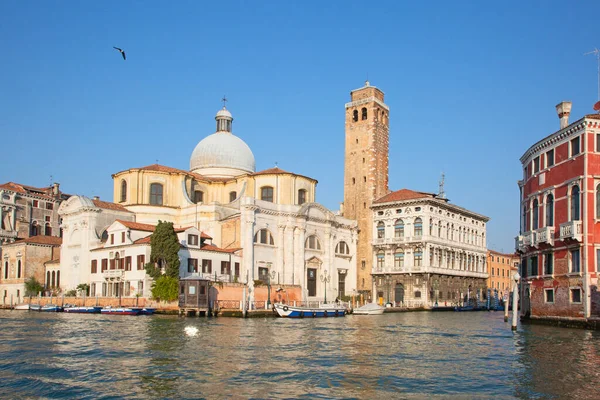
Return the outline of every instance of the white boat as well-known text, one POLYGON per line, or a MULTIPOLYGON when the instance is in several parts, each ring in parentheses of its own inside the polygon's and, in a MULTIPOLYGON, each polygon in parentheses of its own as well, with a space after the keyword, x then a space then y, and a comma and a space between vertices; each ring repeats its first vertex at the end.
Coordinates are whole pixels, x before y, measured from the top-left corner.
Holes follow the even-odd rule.
POLYGON ((346 308, 342 306, 336 306, 335 304, 329 305, 321 305, 321 307, 298 307, 279 303, 274 304, 275 310, 280 317, 291 318, 315 318, 338 317, 343 317, 346 313, 346 308))
POLYGON ((353 314, 358 315, 380 315, 384 313, 385 308, 374 303, 368 303, 363 306, 358 308, 353 311, 353 314))
POLYGON ((14 310, 28 310, 30 309, 30 305, 27 303, 22 303, 24 304, 19 304, 14 306, 14 310))

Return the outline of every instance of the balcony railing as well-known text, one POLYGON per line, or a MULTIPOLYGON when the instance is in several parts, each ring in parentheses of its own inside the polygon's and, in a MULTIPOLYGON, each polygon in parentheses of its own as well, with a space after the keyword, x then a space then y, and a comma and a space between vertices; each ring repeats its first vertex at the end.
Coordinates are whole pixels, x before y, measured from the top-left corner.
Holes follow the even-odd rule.
POLYGON ((515 250, 520 251, 522 252, 526 250, 526 246, 524 244, 524 238, 522 235, 518 235, 520 236, 515 237, 515 250))
POLYGON ((523 236, 523 242, 524 246, 533 246, 533 245, 535 242, 535 232, 533 231, 527 231, 529 232, 525 232, 523 236))
POLYGON ((103 277, 106 278, 121 278, 124 274, 124 270, 122 269, 117 269, 115 270, 107 270, 103 271, 103 277))
POLYGON ((583 233, 582 225, 582 221, 570 221, 560 225, 560 239, 562 240, 569 239, 573 239, 581 242, 583 233))
POLYGON ((546 243, 544 244, 554 245, 554 227, 549 227, 547 226, 536 230, 535 239, 537 244, 546 243))

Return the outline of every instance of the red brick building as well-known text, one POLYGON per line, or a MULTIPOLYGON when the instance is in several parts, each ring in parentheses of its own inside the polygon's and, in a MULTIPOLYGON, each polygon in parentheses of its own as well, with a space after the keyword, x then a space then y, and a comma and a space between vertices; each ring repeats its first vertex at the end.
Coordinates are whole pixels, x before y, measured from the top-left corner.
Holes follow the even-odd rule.
POLYGON ((520 159, 523 167, 523 179, 519 181, 521 214, 520 234, 516 239, 516 247, 521 256, 522 285, 521 289, 522 313, 538 319, 584 319, 600 316, 600 300, 597 289, 600 260, 600 114, 587 115, 572 123, 568 122, 571 106, 571 102, 563 102, 556 106, 560 121, 560 130, 542 139, 530 147, 520 159))

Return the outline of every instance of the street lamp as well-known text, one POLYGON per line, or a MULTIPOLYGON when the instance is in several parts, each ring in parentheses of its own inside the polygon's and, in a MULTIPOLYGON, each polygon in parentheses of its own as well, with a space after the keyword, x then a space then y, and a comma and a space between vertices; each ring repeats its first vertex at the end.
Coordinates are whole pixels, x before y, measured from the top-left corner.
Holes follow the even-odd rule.
POLYGON ((321 282, 324 282, 325 292, 324 299, 324 303, 327 304, 326 294, 327 292, 327 288, 326 290, 327 283, 331 281, 331 277, 328 273, 327 270, 324 270, 323 274, 320 275, 320 278, 321 282))
POLYGON ((267 308, 270 308, 271 303, 270 294, 271 284, 270 280, 275 278, 276 272, 274 271, 270 272, 267 272, 266 276, 268 292, 267 308))

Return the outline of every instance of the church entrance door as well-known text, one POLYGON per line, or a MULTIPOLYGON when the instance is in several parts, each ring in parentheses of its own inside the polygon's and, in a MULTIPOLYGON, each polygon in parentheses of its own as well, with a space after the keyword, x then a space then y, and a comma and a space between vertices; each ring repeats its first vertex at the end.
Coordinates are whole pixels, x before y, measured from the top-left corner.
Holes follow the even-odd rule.
POLYGON ((316 280, 317 270, 312 268, 308 268, 307 271, 307 283, 308 297, 312 297, 316 296, 316 280))

